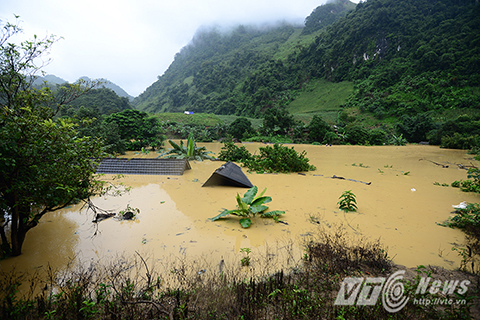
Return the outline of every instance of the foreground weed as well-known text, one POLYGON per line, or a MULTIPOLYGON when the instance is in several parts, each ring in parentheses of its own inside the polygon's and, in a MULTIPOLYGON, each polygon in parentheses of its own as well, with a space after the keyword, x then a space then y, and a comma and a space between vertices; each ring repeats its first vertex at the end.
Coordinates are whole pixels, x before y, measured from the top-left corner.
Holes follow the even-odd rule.
POLYGON ((351 190, 347 190, 349 191, 344 191, 340 197, 340 201, 336 204, 338 204, 340 209, 346 212, 352 211, 356 211, 357 209, 356 203, 356 198, 355 194, 353 194, 351 190))
POLYGON ((250 264, 251 259, 249 255, 251 253, 251 249, 247 248, 241 248, 240 251, 241 253, 245 253, 245 257, 241 259, 241 265, 244 266, 249 266, 250 264))

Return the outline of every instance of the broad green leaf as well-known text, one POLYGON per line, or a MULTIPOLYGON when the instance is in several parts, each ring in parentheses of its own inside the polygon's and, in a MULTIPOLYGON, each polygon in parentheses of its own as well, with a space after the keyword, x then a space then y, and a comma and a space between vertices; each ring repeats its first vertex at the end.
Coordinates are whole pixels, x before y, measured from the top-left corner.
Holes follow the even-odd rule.
POLYGON ((251 204, 255 196, 258 191, 258 190, 257 186, 254 186, 248 190, 244 195, 244 198, 241 200, 245 203, 249 205, 251 204))
POLYGON ((265 218, 268 218, 277 216, 277 217, 281 215, 285 214, 285 211, 273 210, 275 211, 271 211, 263 213, 261 216, 265 218))
POLYGON ((272 200, 272 198, 268 196, 263 196, 265 197, 260 197, 254 200, 251 205, 253 206, 256 205, 260 205, 271 202, 272 200))
POLYGON ((240 218, 240 223, 243 228, 247 228, 250 227, 251 223, 251 222, 250 218, 242 218, 241 220, 240 218))
POLYGON ((187 147, 187 153, 188 157, 192 157, 194 155, 195 147, 195 143, 194 139, 193 134, 191 131, 188 138, 187 147))
POLYGON ((251 206, 250 207, 250 211, 254 214, 256 214, 264 211, 268 209, 268 207, 263 205, 253 205, 251 206))
POLYGON ((218 215, 212 218, 208 218, 212 221, 215 221, 219 219, 229 215, 231 214, 235 214, 236 210, 230 210, 224 209, 224 211, 223 211, 218 215))
POLYGON ((240 208, 242 205, 242 199, 238 193, 237 194, 236 199, 238 207, 240 208))
POLYGON ((260 194, 255 197, 255 199, 257 199, 261 197, 265 194, 267 188, 264 188, 264 189, 260 194))
MULTIPOLYGON (((169 142, 173 148, 177 150, 181 150, 182 148, 177 144, 171 140, 169 140, 169 142)), ((182 140, 181 142, 183 142, 182 140)))

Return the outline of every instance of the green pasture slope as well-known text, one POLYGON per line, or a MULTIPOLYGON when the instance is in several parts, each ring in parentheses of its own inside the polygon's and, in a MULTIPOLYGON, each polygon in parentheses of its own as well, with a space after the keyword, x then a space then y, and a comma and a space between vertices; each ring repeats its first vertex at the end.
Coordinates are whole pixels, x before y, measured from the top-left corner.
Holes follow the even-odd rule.
MULTIPOLYGON (((317 114, 321 115, 324 120, 331 124, 336 123, 339 111, 353 91, 353 83, 348 81, 337 83, 329 82, 323 79, 314 79, 299 93, 295 100, 288 105, 287 110, 298 120, 303 121, 306 125, 310 122, 313 116, 317 114)), ((222 124, 229 125, 240 116, 232 115, 216 115, 212 113, 196 113, 192 115, 187 115, 183 113, 156 113, 155 115, 161 121, 169 121, 191 126, 195 125, 214 126, 218 124, 222 124)), ((247 118, 251 121, 254 128, 257 129, 261 126, 263 119, 247 118)))

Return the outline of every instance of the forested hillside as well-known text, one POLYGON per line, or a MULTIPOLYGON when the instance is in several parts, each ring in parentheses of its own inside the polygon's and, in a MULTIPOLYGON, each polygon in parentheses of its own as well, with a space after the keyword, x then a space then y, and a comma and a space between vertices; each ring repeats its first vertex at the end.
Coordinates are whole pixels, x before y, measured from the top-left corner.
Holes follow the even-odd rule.
POLYGON ((166 72, 142 94, 133 101, 137 109, 153 112, 192 110, 198 112, 259 116, 270 106, 286 106, 297 97, 312 79, 323 79, 331 82, 352 81, 357 85, 345 106, 370 112, 379 119, 391 116, 414 115, 432 110, 442 111, 462 108, 475 109, 480 107, 480 6, 477 0, 371 0, 356 5, 348 1, 339 1, 316 8, 306 20, 305 28, 286 24, 263 29, 241 26, 225 34, 215 29, 199 31, 189 45, 182 49, 166 72))

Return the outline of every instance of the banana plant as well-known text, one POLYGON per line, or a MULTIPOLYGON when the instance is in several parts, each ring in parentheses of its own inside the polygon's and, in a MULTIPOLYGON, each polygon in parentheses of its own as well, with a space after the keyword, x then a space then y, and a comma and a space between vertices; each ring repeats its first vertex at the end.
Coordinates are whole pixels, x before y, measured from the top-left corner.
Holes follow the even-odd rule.
POLYGON ((184 146, 183 140, 180 141, 180 146, 171 140, 168 141, 173 148, 159 155, 157 158, 161 158, 162 157, 167 159, 170 158, 183 159, 203 161, 203 159, 207 159, 214 160, 214 157, 209 155, 213 153, 211 151, 207 151, 205 146, 201 147, 196 147, 194 136, 192 132, 190 132, 186 145, 184 146))
POLYGON ((220 214, 213 218, 209 218, 212 222, 229 215, 233 215, 241 217, 240 224, 243 228, 248 228, 251 224, 251 218, 256 216, 257 214, 263 218, 271 218, 278 222, 281 215, 285 213, 284 211, 274 210, 276 211, 267 211, 269 207, 264 204, 271 202, 272 198, 264 195, 266 188, 257 196, 258 189, 256 185, 247 191, 242 198, 237 192, 236 200, 237 202, 237 209, 231 210, 224 209, 220 214))

